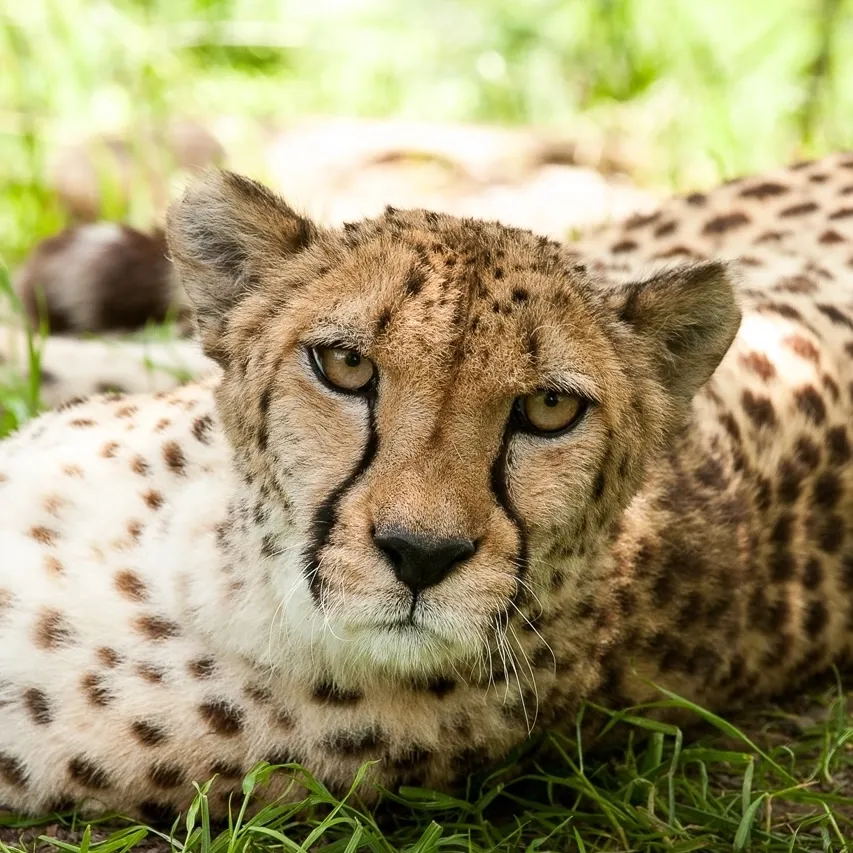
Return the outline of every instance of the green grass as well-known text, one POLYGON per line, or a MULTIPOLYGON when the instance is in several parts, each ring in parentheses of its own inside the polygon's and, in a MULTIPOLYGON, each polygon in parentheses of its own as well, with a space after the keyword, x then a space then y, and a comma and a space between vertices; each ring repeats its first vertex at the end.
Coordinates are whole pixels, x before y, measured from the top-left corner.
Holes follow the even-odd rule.
MULTIPOLYGON (((42 410, 40 398, 40 366, 41 362, 40 335, 27 335, 26 364, 5 363, 0 359, 0 439, 36 415, 42 410)), ((15 318, 23 326, 23 309, 12 287, 8 272, 4 267, 0 265, 0 304, 5 305, 7 309, 5 313, 15 318)), ((0 326, 0 335, 4 334, 3 326, 0 326)), ((41 329, 42 335, 47 330, 41 329)))
MULTIPOLYGON (((624 747, 606 757, 585 754, 574 739, 556 735, 547 736, 547 762, 528 755, 529 769, 522 777, 506 768, 472 784, 464 800, 416 788, 386 793, 377 811, 361 809, 353 792, 339 801, 298 765, 286 766, 309 791, 303 801, 266 806, 250 818, 245 810, 275 768, 261 763, 243 780, 243 795, 232 798, 230 819, 221 826, 210 823, 208 801, 215 779, 196 786, 195 804, 170 828, 151 828, 109 817, 87 828, 71 816, 57 818, 77 835, 73 842, 42 836, 43 842, 70 853, 122 853, 146 839, 160 839, 163 848, 208 853, 279 850, 370 851, 420 853, 435 851, 638 851, 841 851, 850 849, 853 838, 853 797, 838 791, 853 771, 853 733, 844 692, 840 685, 817 694, 795 711, 777 709, 735 724, 693 708, 697 720, 706 723, 699 739, 687 739, 679 728, 643 718, 640 708, 612 716, 610 723, 624 747)), ((10 840, 16 826, 32 840, 31 821, 5 820, 0 835, 8 841, 0 849, 26 849, 10 840)), ((691 706, 671 697, 663 702, 687 709, 691 706)))
MULTIPOLYGON (((13 267, 35 241, 61 228, 66 218, 45 176, 56 142, 80 132, 145 131, 173 115, 208 120, 226 113, 240 120, 284 123, 315 113, 532 124, 599 139, 622 139, 624 162, 638 183, 684 189, 853 144, 853 19, 853 0, 435 0, 327 0, 313 4, 291 0, 0 0, 0 260, 13 267)), ((613 851, 846 850, 853 847, 853 732, 845 690, 841 685, 820 688, 788 705, 728 722, 693 708, 699 730, 681 730, 652 722, 638 710, 613 720, 623 746, 603 757, 565 737, 550 736, 550 757, 519 779, 504 770, 474 784, 462 801, 424 790, 387 793, 381 810, 365 811, 353 796, 340 803, 307 775, 308 798, 300 804, 270 806, 249 820, 235 797, 229 826, 211 826, 206 805, 211 782, 201 779, 194 808, 169 833, 124 822, 85 826, 71 816, 56 818, 67 830, 44 842, 70 853, 121 853, 153 839, 188 853, 297 850, 367 851, 613 851)), ((30 380, 5 367, 0 374, 0 437, 39 412, 38 341, 27 352, 30 380)), ((142 174, 127 204, 106 192, 104 215, 148 226, 153 204, 142 174)), ((38 838, 33 822, 0 818, 0 850, 21 848, 16 837, 38 838)), ((247 800, 272 770, 260 766, 243 783, 247 800)), ((0 270, 0 298, 13 302, 7 274, 0 270)))

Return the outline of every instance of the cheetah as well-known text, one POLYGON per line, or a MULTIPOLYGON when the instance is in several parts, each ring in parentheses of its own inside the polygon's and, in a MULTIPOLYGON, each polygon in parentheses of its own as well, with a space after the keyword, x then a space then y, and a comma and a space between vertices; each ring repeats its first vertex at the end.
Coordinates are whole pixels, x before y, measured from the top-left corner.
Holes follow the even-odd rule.
POLYGON ((52 333, 105 331, 135 329, 149 321, 162 322, 174 315, 180 318, 185 308, 167 253, 165 234, 159 228, 148 234, 128 226, 107 222, 71 226, 38 244, 14 277, 14 288, 31 327, 37 331, 45 322, 52 333))
MULTIPOLYGON (((40 416, 0 446, 0 802, 18 812, 43 812, 70 803, 154 819, 188 806, 194 781, 217 776, 210 808, 221 815, 244 773, 258 761, 299 762, 337 793, 347 791, 362 764, 371 760, 362 793, 409 784, 451 790, 540 731, 571 729, 584 699, 615 707, 656 699, 660 686, 717 711, 734 709, 782 692, 850 656, 853 639, 853 463, 849 428, 853 391, 853 155, 838 155, 670 201, 654 213, 605 228, 569 245, 495 223, 407 209, 330 230, 316 226, 259 184, 227 172, 212 173, 191 186, 167 216, 170 252, 195 312, 198 340, 217 369, 202 381, 148 395, 104 395, 40 416)), ((286 774, 269 796, 298 796, 286 774)))

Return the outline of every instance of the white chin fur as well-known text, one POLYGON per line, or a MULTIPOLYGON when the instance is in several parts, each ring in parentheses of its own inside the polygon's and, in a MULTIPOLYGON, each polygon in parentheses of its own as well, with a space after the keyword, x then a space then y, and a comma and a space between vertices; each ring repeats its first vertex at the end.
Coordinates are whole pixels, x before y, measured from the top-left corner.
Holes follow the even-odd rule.
POLYGON ((475 651, 470 645, 448 641, 429 631, 415 626, 401 626, 384 628, 365 628, 329 630, 325 638, 326 650, 335 671, 345 678, 361 682, 374 680, 377 676, 395 679, 428 678, 451 672, 475 656, 475 651))
POLYGON ((381 681, 424 679, 469 670, 482 660, 485 652, 484 635, 473 623, 470 614, 449 612, 446 608, 421 602, 416 612, 417 624, 396 626, 390 623, 407 619, 410 605, 396 596, 388 595, 379 599, 367 600, 352 597, 328 601, 324 614, 314 601, 300 569, 278 574, 275 592, 282 605, 276 609, 275 625, 270 634, 276 644, 288 643, 291 662, 295 646, 304 650, 296 656, 311 668, 305 675, 311 677, 323 670, 342 687, 358 688, 381 681))

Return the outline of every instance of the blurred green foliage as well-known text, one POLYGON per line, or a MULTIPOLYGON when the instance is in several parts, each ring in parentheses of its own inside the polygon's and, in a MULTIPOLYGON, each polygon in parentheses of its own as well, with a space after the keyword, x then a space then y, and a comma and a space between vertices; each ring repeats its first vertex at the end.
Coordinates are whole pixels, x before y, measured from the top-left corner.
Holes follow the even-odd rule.
POLYGON ((487 121, 548 126, 570 133, 581 126, 620 131, 638 151, 638 180, 677 187, 699 184, 849 144, 853 135, 853 69, 851 0, 488 0, 113 0, 0 0, 0 178, 4 187, 0 208, 0 252, 14 261, 33 240, 55 229, 62 218, 44 182, 46 152, 60 139, 83 132, 141 127, 166 114, 198 118, 226 115, 256 118, 282 124, 304 115, 337 114, 487 121))

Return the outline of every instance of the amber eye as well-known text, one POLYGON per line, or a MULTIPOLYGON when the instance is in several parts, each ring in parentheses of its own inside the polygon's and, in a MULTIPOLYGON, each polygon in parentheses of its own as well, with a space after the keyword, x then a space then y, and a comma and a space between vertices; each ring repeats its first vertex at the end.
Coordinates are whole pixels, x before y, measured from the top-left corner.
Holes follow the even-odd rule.
POLYGON ((579 421, 588 407, 589 401, 585 398, 575 394, 558 392, 553 390, 541 390, 519 399, 518 403, 523 422, 535 431, 549 434, 565 432, 579 421))
POLYGON ((338 389, 348 392, 353 393, 365 390, 372 380, 375 374, 375 367, 374 363, 354 350, 339 347, 314 346, 311 351, 316 365, 323 378, 331 385, 338 389))

